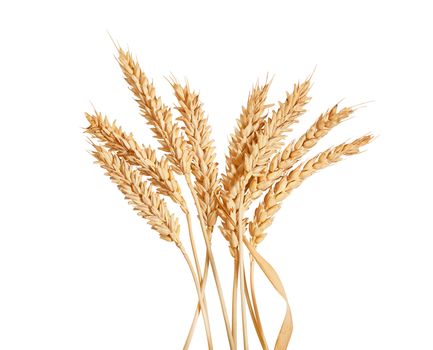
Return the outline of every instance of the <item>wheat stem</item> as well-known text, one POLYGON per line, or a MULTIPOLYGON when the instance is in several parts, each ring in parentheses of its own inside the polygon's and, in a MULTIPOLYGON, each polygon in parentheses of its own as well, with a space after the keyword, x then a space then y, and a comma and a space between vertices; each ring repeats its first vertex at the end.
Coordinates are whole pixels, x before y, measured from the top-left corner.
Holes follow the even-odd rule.
MULTIPOLYGON (((206 246, 207 251, 209 255, 210 262, 215 281, 224 319, 227 334, 231 350, 236 349, 233 340, 231 332, 230 322, 229 321, 225 303, 222 289, 220 281, 218 272, 214 258, 209 238, 206 230, 206 226, 203 220, 203 216, 199 213, 198 215, 202 231, 206 246)), ((190 175, 186 174, 185 176, 187 184, 192 194, 196 207, 199 212, 200 206, 198 198, 193 186, 190 175)))
MULTIPOLYGON (((189 236, 191 247, 193 254, 194 261, 196 268, 197 273, 201 288, 200 288, 203 295, 203 299, 204 305, 207 312, 207 303, 205 294, 202 285, 204 282, 198 257, 197 250, 196 246, 192 229, 191 217, 189 211, 185 213, 186 217, 189 236)), ((210 329, 205 328, 207 333, 209 330, 209 335, 211 339, 210 329)), ((199 302, 198 308, 200 311, 201 307, 199 302)), ((195 323, 194 326, 195 328, 195 323)))
POLYGON ((238 213, 238 238, 239 246, 238 244, 239 263, 238 270, 239 268, 240 281, 241 285, 240 289, 241 299, 241 306, 242 322, 243 338, 244 350, 249 350, 248 341, 247 320, 246 315, 245 302, 245 289, 244 268, 243 245, 242 241, 244 224, 243 226, 243 198, 244 190, 243 181, 241 181, 241 189, 239 201, 240 205, 238 213))
MULTIPOLYGON (((236 261, 238 257, 236 253, 234 256, 235 261, 234 268, 235 273, 234 274, 232 301, 232 315, 236 321, 237 313, 237 297, 238 275, 238 265, 236 261)), ((262 330, 261 335, 255 318, 254 311, 252 307, 248 292, 248 288, 246 288, 245 293, 248 306, 251 317, 257 334, 262 345, 263 349, 268 348, 264 335, 262 330)), ((218 205, 220 206, 222 211, 226 211, 222 204, 220 199, 217 198, 218 205)), ((228 219, 231 223, 231 225, 235 225, 234 221, 229 217, 226 212, 228 219)), ((243 240, 244 244, 247 241, 244 235, 243 240)), ((244 275, 245 285, 247 285, 245 276, 245 272, 244 275)), ((233 321, 232 326, 233 326, 233 321)))
POLYGON ((248 290, 246 278, 246 273, 244 272, 245 285, 246 285, 245 293, 247 304, 254 327, 255 327, 256 333, 262 346, 262 350, 268 350, 268 346, 263 332, 263 329, 259 328, 259 327, 255 313, 248 290))
POLYGON ((251 298, 254 311, 255 319, 257 327, 257 332, 261 334, 260 335, 259 337, 261 341, 263 348, 263 349, 268 350, 268 347, 264 333, 258 308, 255 291, 254 270, 254 260, 250 254, 250 280, 251 298))
POLYGON ((237 296, 238 292, 239 276, 239 271, 238 256, 236 255, 234 259, 234 270, 233 277, 232 298, 232 333, 235 344, 237 347, 237 296))
POLYGON ((182 244, 178 244, 178 246, 182 253, 189 267, 194 280, 195 285, 200 304, 200 306, 202 310, 203 317, 205 321, 205 325, 206 331, 209 350, 213 349, 208 316, 206 307, 205 307, 203 294, 202 294, 199 281, 195 272, 193 264, 190 259, 182 244))
MULTIPOLYGON (((195 312, 193 320, 186 340, 183 348, 184 350, 188 349, 192 339, 195 329, 198 318, 200 314, 201 309, 200 307, 200 303, 198 303, 195 312)), ((205 264, 204 266, 203 277, 201 283, 201 290, 204 296, 208 276, 209 266, 209 256, 210 255, 206 254, 205 264)))

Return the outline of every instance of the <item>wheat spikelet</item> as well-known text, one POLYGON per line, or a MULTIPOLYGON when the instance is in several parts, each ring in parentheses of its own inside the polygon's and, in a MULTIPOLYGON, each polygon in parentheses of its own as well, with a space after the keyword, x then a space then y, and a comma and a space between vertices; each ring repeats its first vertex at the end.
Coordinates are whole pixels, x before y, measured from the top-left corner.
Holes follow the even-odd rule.
POLYGON ((346 107, 339 110, 337 104, 321 115, 305 133, 295 141, 291 142, 284 150, 276 154, 271 160, 268 167, 260 176, 253 178, 249 184, 248 193, 246 201, 248 203, 257 198, 270 187, 302 157, 312 148, 316 145, 319 140, 329 133, 330 130, 348 118, 353 112, 354 108, 346 107))
POLYGON ((193 156, 191 167, 192 173, 196 179, 195 183, 195 187, 200 203, 203 219, 207 226, 208 232, 212 233, 217 217, 216 209, 217 202, 215 197, 218 185, 218 175, 217 164, 215 161, 215 148, 211 139, 211 129, 208 123, 208 119, 204 114, 198 93, 191 91, 188 83, 182 87, 174 78, 171 82, 175 95, 179 104, 176 108, 180 114, 179 120, 183 123, 187 141, 191 148, 193 156))
POLYGON ((94 149, 92 153, 102 168, 106 170, 106 173, 118 187, 125 197, 138 213, 142 217, 146 219, 151 227, 159 233, 160 237, 164 240, 180 244, 179 236, 180 228, 177 218, 169 212, 164 201, 160 197, 159 195, 152 191, 152 186, 144 183, 139 172, 131 167, 125 160, 119 157, 113 152, 108 151, 103 147, 94 144, 94 149))
POLYGON ((180 205, 183 211, 187 211, 186 203, 182 196, 180 188, 169 165, 168 160, 164 157, 158 160, 154 150, 149 147, 140 146, 135 140, 132 133, 128 134, 123 131, 122 128, 117 126, 115 122, 111 123, 107 117, 103 117, 101 113, 95 111, 94 115, 86 113, 86 117, 89 123, 89 125, 86 130, 92 137, 98 140, 111 151, 116 153, 121 158, 122 158, 131 165, 137 166, 140 173, 148 178, 160 194, 168 196, 176 203, 180 205))
POLYGON ((260 243, 266 236, 265 230, 272 224, 274 214, 280 209, 282 201, 307 178, 317 171, 337 162, 343 159, 344 156, 354 155, 359 153, 361 147, 366 145, 372 140, 372 136, 367 135, 357 139, 350 143, 344 143, 329 149, 321 153, 304 163, 298 166, 288 174, 280 179, 277 183, 269 189, 263 200, 256 209, 254 215, 254 219, 250 222, 249 227, 251 237, 254 244, 260 243))
POLYGON ((185 174, 190 173, 191 153, 181 133, 180 127, 175 123, 173 123, 171 110, 162 102, 161 98, 156 96, 154 85, 149 80, 129 51, 126 52, 119 47, 118 50, 118 61, 124 75, 125 79, 138 102, 141 113, 151 127, 151 129, 161 145, 160 149, 167 153, 167 157, 172 164, 175 171, 179 174, 185 174))

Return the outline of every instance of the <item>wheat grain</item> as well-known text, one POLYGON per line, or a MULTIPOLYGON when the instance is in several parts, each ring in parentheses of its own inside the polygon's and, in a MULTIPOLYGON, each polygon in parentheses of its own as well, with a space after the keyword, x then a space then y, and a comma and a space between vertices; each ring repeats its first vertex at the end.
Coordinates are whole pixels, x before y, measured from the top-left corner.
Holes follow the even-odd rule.
POLYGON ((156 96, 155 88, 153 84, 141 69, 137 61, 135 61, 129 51, 125 51, 119 47, 118 50, 118 61, 124 75, 124 77, 135 97, 140 109, 142 115, 150 126, 156 138, 161 144, 160 149, 167 153, 167 157, 172 164, 175 171, 179 174, 186 174, 190 173, 190 164, 192 159, 192 155, 186 142, 181 134, 181 130, 177 123, 173 123, 171 109, 162 103, 161 98, 156 96))
POLYGON ((108 151, 104 147, 93 144, 94 149, 92 153, 102 168, 106 170, 106 175, 109 176, 140 216, 146 219, 151 227, 159 233, 161 239, 178 244, 180 244, 179 236, 180 228, 177 218, 169 212, 164 201, 157 193, 153 192, 152 187, 141 180, 141 176, 139 172, 131 167, 125 160, 119 157, 113 152, 108 151))
POLYGON ((275 213, 280 209, 282 201, 307 178, 317 171, 337 162, 343 159, 344 156, 348 156, 356 154, 360 152, 360 148, 369 143, 372 139, 372 135, 367 135, 357 139, 350 143, 344 143, 334 147, 330 148, 314 157, 306 162, 298 166, 288 174, 283 177, 270 188, 262 201, 256 209, 254 215, 254 219, 250 222, 249 229, 253 244, 259 244, 266 236, 266 229, 271 225, 275 213))
POLYGON ((198 93, 191 91, 188 82, 182 87, 174 78, 171 83, 179 105, 176 109, 179 111, 180 115, 179 119, 183 124, 187 141, 192 150, 193 157, 191 165, 192 173, 196 179, 194 187, 197 193, 200 203, 201 208, 200 212, 210 234, 212 232, 217 218, 216 208, 217 202, 215 198, 218 185, 218 173, 217 164, 215 161, 215 148, 211 139, 211 129, 208 124, 208 120, 203 111, 202 104, 200 101, 198 93))

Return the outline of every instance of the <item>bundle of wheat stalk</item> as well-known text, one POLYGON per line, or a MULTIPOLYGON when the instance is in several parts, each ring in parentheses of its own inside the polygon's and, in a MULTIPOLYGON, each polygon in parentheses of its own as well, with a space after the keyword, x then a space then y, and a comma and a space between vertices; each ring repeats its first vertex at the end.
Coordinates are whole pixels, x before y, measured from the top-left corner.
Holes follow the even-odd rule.
POLYGON ((215 282, 230 349, 249 348, 247 318, 251 318, 256 335, 263 349, 269 349, 259 312, 255 289, 254 266, 259 267, 286 304, 286 311, 277 338, 273 343, 276 350, 286 349, 292 333, 292 318, 283 285, 274 268, 258 253, 257 248, 266 236, 269 227, 283 200, 308 177, 316 172, 349 156, 356 154, 373 139, 369 134, 331 148, 306 159, 307 153, 332 129, 352 115, 356 108, 335 105, 321 115, 303 135, 285 145, 284 139, 305 112, 309 97, 311 76, 296 85, 274 109, 266 101, 271 81, 254 85, 238 120, 236 128, 230 139, 224 174, 219 177, 210 127, 198 95, 187 83, 183 85, 173 78, 169 79, 177 101, 175 113, 179 116, 174 120, 172 110, 161 101, 152 83, 129 52, 116 45, 120 68, 144 118, 160 144, 160 156, 152 147, 140 145, 131 135, 97 111, 85 115, 90 125, 84 130, 90 135, 93 156, 134 208, 165 241, 173 242, 185 258, 194 282, 198 302, 183 349, 188 349, 199 317, 203 319, 209 349, 214 349, 206 297, 206 285, 210 269, 215 282), (233 280, 230 318, 211 244, 214 228, 219 217, 222 236, 228 241, 229 252, 233 258, 233 280), (206 249, 204 262, 200 261, 193 233, 190 210, 175 176, 183 176, 193 197, 206 249), (190 252, 185 248, 178 219, 167 208, 164 197, 169 197, 182 211, 186 218, 190 252), (241 312, 242 341, 238 340, 238 308, 241 312), (245 212, 259 199, 252 217, 247 218, 245 212), (244 265, 248 254, 249 268, 244 265))

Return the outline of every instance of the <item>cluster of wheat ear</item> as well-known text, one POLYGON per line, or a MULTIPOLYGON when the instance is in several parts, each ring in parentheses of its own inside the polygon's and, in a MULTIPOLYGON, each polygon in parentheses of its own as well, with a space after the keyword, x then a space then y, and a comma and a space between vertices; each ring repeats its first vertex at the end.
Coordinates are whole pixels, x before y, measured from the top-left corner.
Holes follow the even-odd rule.
POLYGON ((258 244, 262 242, 283 200, 308 177, 318 171, 349 156, 356 154, 373 139, 370 134, 328 149, 307 159, 306 155, 328 132, 352 115, 356 108, 335 105, 325 112, 297 139, 285 144, 284 139, 304 113, 309 97, 311 76, 295 86, 275 108, 266 102, 271 80, 253 86, 230 139, 224 174, 219 177, 210 126, 197 93, 191 90, 188 83, 182 84, 173 78, 169 79, 178 104, 173 110, 164 104, 156 92, 153 84, 130 53, 116 45, 118 62, 139 109, 160 145, 160 152, 138 143, 133 136, 97 111, 85 115, 89 124, 85 130, 93 147, 91 153, 140 216, 146 219, 163 240, 174 243, 184 256, 193 278, 198 298, 197 306, 183 349, 188 349, 200 314, 203 319, 209 349, 214 349, 205 294, 209 267, 214 278, 227 334, 228 345, 231 350, 237 349, 241 342, 244 349, 249 349, 247 319, 248 313, 262 348, 269 349, 259 312, 255 289, 254 266, 259 267, 286 304, 286 311, 273 349, 287 349, 292 331, 292 319, 284 288, 275 270, 257 251, 258 244), (219 217, 222 236, 227 240, 234 267, 230 319, 211 244, 213 231, 219 217), (189 208, 176 177, 183 176, 194 200, 206 249, 204 262, 200 261, 194 238, 189 208), (178 219, 167 208, 164 197, 168 197, 179 207, 186 218, 190 248, 185 248, 178 219), (238 342, 238 308, 241 312, 242 340, 238 342), (259 199, 251 218, 246 218, 246 212, 259 199), (245 265, 245 252, 250 257, 245 265))

